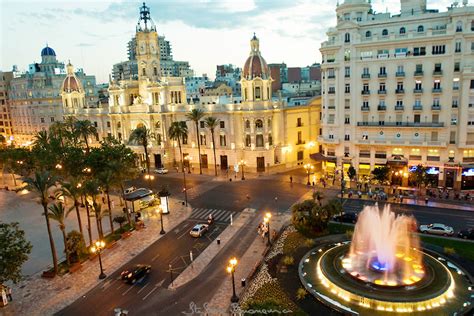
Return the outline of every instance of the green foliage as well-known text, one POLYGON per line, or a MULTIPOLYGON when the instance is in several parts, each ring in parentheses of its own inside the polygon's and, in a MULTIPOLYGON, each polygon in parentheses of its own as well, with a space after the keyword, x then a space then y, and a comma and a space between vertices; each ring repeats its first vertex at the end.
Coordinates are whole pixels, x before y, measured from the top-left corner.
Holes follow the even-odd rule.
POLYGON ((215 136, 215 128, 217 128, 219 124, 219 119, 218 119, 214 117, 206 117, 204 121, 207 129, 208 128, 210 130, 211 134, 213 151, 214 159, 215 172, 215 176, 217 176, 217 166, 216 155, 215 136))
POLYGON ((456 253, 455 249, 450 247, 444 247, 444 249, 443 249, 445 254, 448 255, 452 255, 456 253))
POLYGON ((288 255, 282 258, 282 264, 288 266, 295 264, 294 263, 294 258, 292 256, 288 255))
POLYGON ((320 191, 316 191, 312 193, 313 200, 317 201, 320 206, 322 203, 323 198, 324 200, 324 194, 320 191))
POLYGON ((115 216, 113 220, 115 222, 119 224, 119 225, 121 229, 123 225, 127 220, 125 216, 115 216))
POLYGON ((268 300, 260 301, 254 301, 250 302, 245 310, 246 310, 248 314, 257 315, 270 315, 274 316, 279 315, 286 315, 282 312, 287 309, 281 304, 281 303, 271 299, 266 299, 268 300))
POLYGON ((0 222, 0 284, 10 281, 16 283, 21 280, 21 266, 28 258, 28 256, 31 252, 32 247, 31 243, 26 240, 24 231, 19 228, 19 224, 17 222, 11 223, 4 223, 0 222))
POLYGON ((195 108, 190 111, 190 112, 186 114, 186 118, 193 122, 194 122, 196 135, 196 142, 198 146, 198 158, 199 162, 200 174, 202 174, 201 157, 200 147, 199 132, 199 128, 198 124, 199 122, 205 115, 204 111, 201 109, 195 108))
POLYGON ((454 249, 454 250, 457 255, 472 261, 474 261, 474 243, 470 242, 471 241, 458 240, 442 238, 434 236, 425 235, 420 237, 423 243, 432 244, 441 247, 445 247, 454 249))
POLYGON ((310 248, 314 247, 316 243, 313 239, 307 238, 304 243, 304 245, 306 248, 310 248))
MULTIPOLYGON (((284 310, 291 311, 291 313, 285 313, 288 315, 297 315, 297 313, 301 312, 295 304, 288 296, 277 281, 272 281, 264 284, 257 290, 250 301, 242 306, 242 309, 248 311, 252 310, 255 311, 272 310, 276 310, 281 312, 284 310)), ((268 313, 264 315, 283 315, 281 313, 268 313)), ((265 314, 256 312, 252 315, 263 315, 265 314)))
POLYGON ((428 176, 427 173, 428 167, 426 167, 421 164, 418 164, 415 169, 409 173, 409 178, 410 182, 420 188, 422 184, 427 185, 430 181, 428 176))
POLYGON ((385 183, 388 179, 390 168, 387 166, 383 166, 381 167, 377 167, 373 170, 372 171, 373 178, 379 183, 381 184, 385 183))
POLYGON ((78 262, 87 255, 88 251, 82 234, 75 230, 73 230, 68 233, 66 238, 67 240, 67 244, 66 248, 69 255, 69 259, 71 263, 75 263, 78 262))
POLYGON ((155 135, 148 129, 147 130, 146 126, 141 126, 131 131, 131 133, 129 137, 129 142, 133 144, 141 145, 144 149, 145 155, 145 161, 148 174, 149 172, 150 174, 150 164, 148 154, 148 146, 150 142, 154 139, 155 139, 155 135))
POLYGON ((158 193, 159 196, 162 197, 170 196, 171 194, 166 186, 163 186, 159 192, 158 193))
POLYGON ((292 222, 296 229, 302 234, 309 237, 313 237, 325 231, 331 218, 336 214, 341 213, 342 207, 338 199, 332 199, 326 204, 321 206, 313 200, 306 200, 301 203, 296 204, 292 206, 292 222))
POLYGON ((354 180, 356 177, 356 170, 352 165, 348 167, 347 174, 350 179, 350 180, 354 180))
POLYGON ((289 233, 286 237, 283 246, 283 253, 286 254, 293 254, 295 250, 302 246, 303 245, 306 238, 301 234, 297 231, 296 231, 289 233))
POLYGON ((306 297, 308 293, 305 288, 300 287, 300 289, 299 287, 296 293, 296 296, 297 300, 302 300, 306 297))

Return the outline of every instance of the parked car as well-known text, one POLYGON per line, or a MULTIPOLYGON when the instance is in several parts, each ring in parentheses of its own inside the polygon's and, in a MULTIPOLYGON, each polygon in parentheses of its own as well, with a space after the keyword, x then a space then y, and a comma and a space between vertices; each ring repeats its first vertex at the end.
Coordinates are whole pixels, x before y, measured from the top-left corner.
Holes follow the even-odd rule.
POLYGON ((196 224, 190 232, 190 235, 193 237, 201 237, 204 233, 208 231, 209 225, 207 224, 196 224))
POLYGON ((154 172, 160 174, 166 174, 168 173, 168 169, 164 168, 165 167, 161 167, 156 169, 155 168, 154 172))
POLYGON ((149 265, 141 264, 137 264, 135 265, 129 269, 125 270, 121 273, 121 279, 127 283, 133 284, 137 282, 136 281, 141 279, 145 277, 149 274, 151 270, 151 266, 149 265))
POLYGON ((128 188, 127 187, 124 191, 124 194, 128 194, 135 191, 136 189, 136 187, 132 186, 128 188))
POLYGON ((455 233, 452 227, 439 223, 432 223, 434 224, 424 225, 420 225, 419 230, 422 233, 434 234, 436 235, 451 236, 455 233))
POLYGON ((470 239, 474 240, 474 229, 464 229, 466 230, 462 230, 458 233, 458 237, 461 238, 466 239, 470 239))
POLYGON ((354 212, 349 212, 345 213, 342 213, 338 215, 334 216, 333 220, 335 221, 347 223, 351 223, 355 224, 357 222, 358 214, 354 212))

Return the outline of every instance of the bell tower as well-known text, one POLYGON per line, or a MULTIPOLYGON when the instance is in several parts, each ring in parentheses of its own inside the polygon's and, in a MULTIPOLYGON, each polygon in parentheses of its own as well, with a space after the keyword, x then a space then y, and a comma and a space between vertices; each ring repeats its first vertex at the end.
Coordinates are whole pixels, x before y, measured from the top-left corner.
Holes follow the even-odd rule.
POLYGON ((156 31, 156 27, 150 15, 150 9, 143 2, 143 6, 140 9, 140 15, 136 29, 136 54, 138 69, 138 74, 139 80, 149 79, 151 81, 159 81, 161 77, 160 62, 160 52, 158 40, 158 35, 156 31))

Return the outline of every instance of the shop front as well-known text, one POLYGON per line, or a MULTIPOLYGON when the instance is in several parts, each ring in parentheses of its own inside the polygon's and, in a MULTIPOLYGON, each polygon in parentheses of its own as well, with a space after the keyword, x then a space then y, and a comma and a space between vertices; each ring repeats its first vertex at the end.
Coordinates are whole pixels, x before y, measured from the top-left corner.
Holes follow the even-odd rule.
POLYGON ((371 173, 371 168, 370 164, 363 164, 359 163, 358 170, 358 180, 364 183, 370 179, 371 173))
MULTIPOLYGON (((422 183, 426 186, 435 188, 438 187, 438 183, 440 172, 440 168, 438 167, 431 166, 427 166, 425 172, 424 179, 425 177, 425 183, 422 183)), ((408 181, 408 185, 412 187, 417 187, 419 184, 414 174, 417 170, 418 166, 414 165, 415 166, 411 166, 408 168, 409 174, 408 181)))
POLYGON ((474 166, 467 168, 463 168, 462 170, 461 185, 461 189, 464 190, 473 190, 474 188, 474 166))

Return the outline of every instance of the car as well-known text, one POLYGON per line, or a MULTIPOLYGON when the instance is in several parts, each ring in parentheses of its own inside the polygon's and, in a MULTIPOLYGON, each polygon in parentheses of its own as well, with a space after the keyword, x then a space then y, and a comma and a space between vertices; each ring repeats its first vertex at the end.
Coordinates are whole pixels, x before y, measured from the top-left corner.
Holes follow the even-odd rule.
POLYGON ((420 225, 419 230, 421 233, 434 234, 436 235, 451 236, 455 233, 452 227, 439 223, 432 223, 434 224, 424 225, 420 225))
POLYGON ((351 223, 355 224, 357 222, 358 214, 354 212, 349 212, 345 213, 342 213, 338 215, 334 216, 333 220, 335 221, 347 223, 351 223))
POLYGON ((136 191, 136 187, 132 186, 124 190, 124 194, 128 194, 133 192, 136 191))
POLYGON ((196 224, 192 229, 190 232, 190 235, 193 237, 201 237, 204 233, 208 231, 209 225, 207 224, 196 224))
POLYGON ((467 239, 473 239, 474 241, 474 229, 464 229, 466 230, 462 230, 458 233, 458 237, 460 238, 467 239))
POLYGON ((136 281, 141 279, 147 276, 151 271, 151 265, 141 264, 137 264, 132 267, 121 272, 121 279, 127 283, 133 284, 137 282, 136 281))
POLYGON ((160 174, 166 174, 168 173, 168 169, 167 169, 163 167, 159 168, 158 168, 154 170, 155 173, 160 174))

